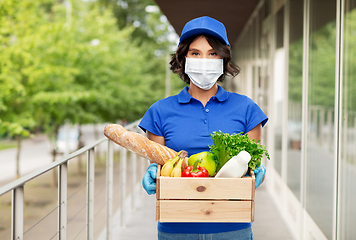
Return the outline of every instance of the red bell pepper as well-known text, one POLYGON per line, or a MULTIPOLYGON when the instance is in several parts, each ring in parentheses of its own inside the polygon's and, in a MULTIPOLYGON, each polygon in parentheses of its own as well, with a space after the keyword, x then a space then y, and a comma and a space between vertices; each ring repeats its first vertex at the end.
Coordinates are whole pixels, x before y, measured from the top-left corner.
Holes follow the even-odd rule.
POLYGON ((201 160, 196 160, 194 164, 194 166, 187 166, 183 171, 181 176, 184 177, 209 177, 209 173, 208 172, 205 168, 198 165, 199 162, 201 162, 201 160))

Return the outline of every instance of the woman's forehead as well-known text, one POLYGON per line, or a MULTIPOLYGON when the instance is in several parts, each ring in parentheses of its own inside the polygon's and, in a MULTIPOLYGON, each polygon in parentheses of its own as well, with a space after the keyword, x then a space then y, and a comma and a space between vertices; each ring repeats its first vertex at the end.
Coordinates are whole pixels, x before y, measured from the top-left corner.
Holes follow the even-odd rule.
POLYGON ((201 49, 199 48, 206 49, 213 49, 211 45, 209 43, 204 35, 200 35, 202 36, 199 36, 193 40, 189 47, 189 49, 201 49))

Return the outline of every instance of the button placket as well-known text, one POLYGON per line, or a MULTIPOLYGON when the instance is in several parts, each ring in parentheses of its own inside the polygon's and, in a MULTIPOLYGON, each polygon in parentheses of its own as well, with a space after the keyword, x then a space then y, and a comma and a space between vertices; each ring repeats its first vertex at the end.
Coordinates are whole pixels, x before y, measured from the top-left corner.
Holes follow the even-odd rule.
POLYGON ((205 117, 204 124, 207 124, 208 118, 207 114, 209 113, 209 109, 208 108, 204 108, 203 110, 205 113, 205 117))

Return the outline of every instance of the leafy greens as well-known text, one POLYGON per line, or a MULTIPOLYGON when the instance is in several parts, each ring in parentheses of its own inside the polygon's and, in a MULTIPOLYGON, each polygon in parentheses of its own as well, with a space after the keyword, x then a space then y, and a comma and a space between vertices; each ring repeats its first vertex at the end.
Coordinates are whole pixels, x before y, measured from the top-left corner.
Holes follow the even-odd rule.
POLYGON ((264 153, 268 159, 270 159, 269 155, 264 145, 260 145, 260 140, 256 144, 255 140, 251 139, 246 135, 242 133, 229 135, 228 133, 223 133, 220 131, 218 132, 213 132, 211 135, 214 144, 209 147, 211 152, 213 153, 214 159, 217 165, 217 173, 224 164, 234 156, 236 156, 239 152, 244 150, 248 152, 251 156, 251 160, 249 162, 248 167, 253 170, 259 167, 261 163, 260 161, 264 153))

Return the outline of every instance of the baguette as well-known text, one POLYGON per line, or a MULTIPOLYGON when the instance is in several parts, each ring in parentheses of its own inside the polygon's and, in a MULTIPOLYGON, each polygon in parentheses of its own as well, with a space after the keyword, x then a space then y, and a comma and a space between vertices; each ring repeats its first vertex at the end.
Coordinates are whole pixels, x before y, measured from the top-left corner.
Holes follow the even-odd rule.
POLYGON ((118 124, 107 124, 104 129, 104 135, 111 140, 117 144, 123 147, 140 156, 147 158, 153 162, 162 165, 168 160, 173 158, 179 153, 167 147, 155 142, 150 140, 146 137, 140 134, 126 130, 124 127, 118 124))

